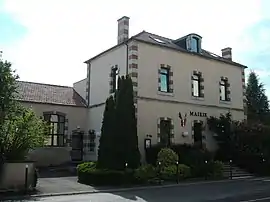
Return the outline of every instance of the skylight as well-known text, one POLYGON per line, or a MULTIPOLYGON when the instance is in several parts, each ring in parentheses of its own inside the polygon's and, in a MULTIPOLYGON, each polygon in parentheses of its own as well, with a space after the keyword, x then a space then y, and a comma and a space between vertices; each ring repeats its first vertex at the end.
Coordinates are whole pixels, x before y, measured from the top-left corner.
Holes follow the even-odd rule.
POLYGON ((161 43, 165 44, 166 42, 160 39, 156 38, 152 36, 149 36, 149 37, 159 43, 161 43))

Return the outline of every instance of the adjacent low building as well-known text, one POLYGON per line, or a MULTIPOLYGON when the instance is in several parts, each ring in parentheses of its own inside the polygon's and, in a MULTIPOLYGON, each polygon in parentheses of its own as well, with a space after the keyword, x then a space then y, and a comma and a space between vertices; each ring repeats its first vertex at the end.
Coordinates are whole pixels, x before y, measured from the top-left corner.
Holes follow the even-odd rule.
POLYGON ((83 130, 82 135, 81 146, 83 150, 82 160, 96 160, 97 156, 98 138, 92 140, 94 130, 96 134, 100 134, 105 103, 106 99, 117 90, 117 77, 129 74, 133 81, 134 99, 136 110, 139 146, 144 161, 145 143, 157 144, 158 143, 166 145, 177 143, 197 144, 210 150, 215 150, 217 146, 206 124, 207 116, 218 116, 222 113, 231 112, 233 119, 238 120, 245 119, 245 66, 232 60, 232 48, 223 48, 220 56, 202 48, 202 36, 193 33, 176 39, 171 39, 143 31, 129 38, 129 18, 125 16, 118 20, 118 36, 116 45, 86 61, 87 67, 87 74, 86 78, 74 84, 73 88, 25 82, 21 82, 19 90, 24 97, 20 99, 25 105, 30 106, 40 115, 47 119, 53 115, 57 115, 58 119, 64 121, 65 127, 64 138, 59 146, 54 144, 56 140, 52 138, 50 148, 52 153, 56 151, 52 148, 72 146, 77 136, 71 137, 72 130, 76 129, 83 130), (66 118, 61 118, 62 114, 66 118))

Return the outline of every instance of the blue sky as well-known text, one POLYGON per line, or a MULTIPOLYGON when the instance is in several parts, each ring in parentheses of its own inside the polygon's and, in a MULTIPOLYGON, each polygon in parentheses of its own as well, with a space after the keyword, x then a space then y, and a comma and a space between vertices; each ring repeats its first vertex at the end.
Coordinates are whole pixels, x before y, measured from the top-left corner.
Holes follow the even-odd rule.
POLYGON ((248 66, 247 74, 251 69, 256 71, 267 89, 267 93, 270 97, 270 14, 267 10, 270 6, 270 0, 229 0, 225 1, 207 0, 177 0, 166 0, 166 4, 151 0, 147 1, 137 0, 133 6, 132 1, 122 0, 102 0, 98 1, 78 0, 0 0, 0 50, 4 51, 4 58, 12 62, 14 67, 20 75, 21 80, 25 80, 64 85, 69 85, 78 80, 83 79, 86 75, 86 66, 82 62, 117 43, 117 19, 125 15, 130 16, 130 36, 144 30, 171 38, 178 38, 186 34, 194 32, 200 34, 203 38, 202 47, 217 54, 221 54, 221 49, 228 46, 232 47, 233 59, 248 66))
POLYGON ((3 2, 4 1, 0 0, 0 45, 3 46, 8 46, 9 44, 16 43, 16 41, 20 40, 26 33, 27 29, 12 17, 14 16, 11 15, 3 9, 3 2))

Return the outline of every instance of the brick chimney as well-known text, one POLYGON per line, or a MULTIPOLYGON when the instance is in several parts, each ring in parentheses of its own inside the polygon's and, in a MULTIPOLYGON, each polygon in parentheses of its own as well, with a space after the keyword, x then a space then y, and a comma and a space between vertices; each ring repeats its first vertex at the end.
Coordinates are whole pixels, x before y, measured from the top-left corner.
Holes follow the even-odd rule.
POLYGON ((119 44, 127 40, 128 40, 129 36, 129 17, 125 16, 124 16, 118 20, 118 44, 119 44))
POLYGON ((222 54, 222 57, 229 60, 232 60, 232 48, 228 47, 226 48, 225 48, 221 50, 222 54))

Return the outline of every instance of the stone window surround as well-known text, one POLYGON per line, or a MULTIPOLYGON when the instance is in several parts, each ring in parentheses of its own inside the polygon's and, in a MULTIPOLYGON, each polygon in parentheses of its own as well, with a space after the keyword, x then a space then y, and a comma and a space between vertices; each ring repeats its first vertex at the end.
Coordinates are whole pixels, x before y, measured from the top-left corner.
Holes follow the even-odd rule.
POLYGON ((157 126, 157 142, 160 143, 160 124, 161 120, 169 120, 171 124, 170 131, 170 135, 171 143, 175 142, 174 141, 174 123, 172 118, 166 117, 160 117, 159 119, 158 117, 157 126))
POLYGON ((171 66, 170 65, 160 64, 159 68, 158 69, 158 94, 167 95, 165 94, 172 95, 174 91, 173 84, 173 70, 171 66), (165 92, 161 91, 161 77, 160 79, 161 69, 163 68, 167 68, 169 71, 169 87, 168 92, 165 92))
POLYGON ((230 103, 231 101, 231 99, 230 92, 231 94, 230 89, 230 84, 227 77, 222 77, 224 76, 220 77, 219 86, 219 93, 221 93, 221 87, 220 89, 221 81, 224 81, 226 86, 225 91, 226 89, 226 100, 222 100, 220 95, 220 103, 230 103))
POLYGON ((202 125, 202 144, 204 148, 205 146, 205 142, 204 142, 206 139, 206 137, 204 133, 205 133, 205 129, 204 122, 203 120, 192 120, 191 123, 191 136, 194 142, 194 124, 197 123, 201 123, 202 125))
POLYGON ((202 72, 198 71, 196 71, 194 70, 191 76, 191 93, 192 99, 200 100, 204 100, 204 80, 202 72), (195 75, 199 77, 199 96, 194 96, 193 91, 194 86, 193 85, 193 76, 195 75))

